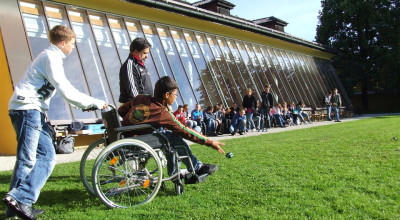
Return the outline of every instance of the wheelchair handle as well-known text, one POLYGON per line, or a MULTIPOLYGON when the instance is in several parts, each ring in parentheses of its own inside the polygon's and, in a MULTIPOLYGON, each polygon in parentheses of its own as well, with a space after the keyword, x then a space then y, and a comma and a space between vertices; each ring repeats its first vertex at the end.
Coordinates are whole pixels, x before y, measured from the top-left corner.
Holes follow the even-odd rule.
POLYGON ((82 112, 88 112, 98 110, 98 108, 96 107, 92 107, 87 109, 82 109, 82 112))
POLYGON ((115 109, 116 110, 117 109, 114 105, 110 104, 109 103, 107 107, 112 108, 110 109, 115 109))
MULTIPOLYGON (((92 107, 87 109, 82 109, 83 112, 86 112, 98 110, 100 109, 96 107, 92 107)), ((115 106, 111 104, 107 104, 107 107, 110 107, 112 109, 116 109, 116 107, 115 106)))

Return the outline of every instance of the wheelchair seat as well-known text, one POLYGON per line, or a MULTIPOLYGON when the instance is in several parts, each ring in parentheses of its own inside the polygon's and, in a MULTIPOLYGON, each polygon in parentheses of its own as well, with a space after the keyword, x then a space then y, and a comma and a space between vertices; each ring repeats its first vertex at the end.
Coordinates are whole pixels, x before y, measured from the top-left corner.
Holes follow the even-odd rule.
POLYGON ((125 138, 123 134, 129 131, 142 130, 152 130, 154 133, 134 136, 127 138, 133 139, 140 140, 146 143, 154 149, 163 148, 169 151, 170 147, 168 139, 152 126, 148 124, 133 125, 127 126, 122 126, 119 118, 120 118, 118 114, 117 109, 112 106, 110 110, 101 112, 103 120, 105 125, 107 136, 107 143, 109 144, 118 140, 125 138))

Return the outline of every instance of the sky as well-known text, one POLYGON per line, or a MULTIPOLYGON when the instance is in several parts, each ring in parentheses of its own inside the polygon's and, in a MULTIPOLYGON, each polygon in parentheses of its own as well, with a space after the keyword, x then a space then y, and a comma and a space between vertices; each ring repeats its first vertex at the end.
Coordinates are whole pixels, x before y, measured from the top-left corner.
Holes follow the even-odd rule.
MULTIPOLYGON (((319 11, 322 10, 320 0, 226 0, 236 5, 232 11, 231 9, 231 14, 248 20, 253 20, 266 17, 273 16, 287 22, 288 24, 285 28, 285 32, 309 41, 315 41, 316 29, 318 22, 319 11)), ((185 0, 192 3, 200 0, 185 0)))

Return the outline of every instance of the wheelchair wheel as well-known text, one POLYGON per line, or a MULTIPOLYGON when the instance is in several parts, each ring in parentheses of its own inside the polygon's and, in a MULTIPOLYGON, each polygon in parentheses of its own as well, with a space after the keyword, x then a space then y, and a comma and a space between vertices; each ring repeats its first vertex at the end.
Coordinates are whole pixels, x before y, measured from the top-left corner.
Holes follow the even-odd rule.
POLYGON ((122 139, 111 144, 101 152, 94 165, 92 173, 94 190, 96 194, 105 205, 111 208, 126 208, 143 204, 150 202, 157 194, 162 183, 162 169, 161 162, 156 152, 148 145, 141 141, 133 139, 122 139))
POLYGON ((87 148, 82 157, 80 164, 80 177, 83 184, 87 191, 92 195, 96 195, 93 189, 92 182, 92 174, 93 166, 97 157, 98 157, 100 153, 106 146, 106 141, 103 137, 93 143, 87 148))

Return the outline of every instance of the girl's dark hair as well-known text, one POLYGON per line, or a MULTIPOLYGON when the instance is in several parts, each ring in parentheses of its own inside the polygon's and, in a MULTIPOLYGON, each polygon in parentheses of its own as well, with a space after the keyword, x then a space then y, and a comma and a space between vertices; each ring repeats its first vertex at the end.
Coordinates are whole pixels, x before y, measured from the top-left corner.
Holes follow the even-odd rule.
POLYGON ((139 38, 135 38, 132 42, 130 46, 130 52, 134 52, 136 50, 139 52, 145 49, 146 48, 151 48, 152 46, 146 39, 138 37, 139 38))
POLYGON ((163 76, 165 77, 162 77, 156 82, 154 90, 154 97, 159 100, 161 100, 163 99, 163 95, 168 92, 172 92, 173 90, 178 89, 178 85, 177 82, 168 76, 163 76))

